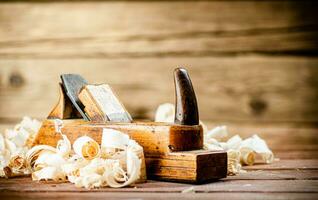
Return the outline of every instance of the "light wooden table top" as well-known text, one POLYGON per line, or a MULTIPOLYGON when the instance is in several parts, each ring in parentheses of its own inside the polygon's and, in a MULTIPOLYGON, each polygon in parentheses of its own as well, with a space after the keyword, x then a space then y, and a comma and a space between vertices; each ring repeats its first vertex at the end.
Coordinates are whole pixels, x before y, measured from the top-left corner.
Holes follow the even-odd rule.
MULTIPOLYGON (((83 199, 91 198, 98 199, 117 199, 121 198, 128 199, 159 199, 178 198, 191 199, 195 198, 202 199, 222 198, 229 199, 288 199, 317 199, 318 193, 318 161, 317 146, 315 135, 318 131, 318 129, 312 128, 263 128, 267 141, 273 149, 276 157, 280 158, 280 160, 268 165, 261 164, 245 167, 247 172, 211 183, 195 185, 180 183, 162 182, 150 180, 146 183, 136 185, 132 187, 117 189, 109 188, 93 189, 89 190, 75 187, 72 183, 36 182, 32 181, 30 177, 7 179, 0 179, 0 195, 1 199, 83 199), (191 186, 196 193, 182 193, 182 191, 190 188, 191 186), (283 145, 281 142, 282 140, 286 141, 283 145)), ((252 128, 245 127, 247 132, 252 132, 256 128, 252 128)), ((236 129, 243 131, 242 127, 236 129)))

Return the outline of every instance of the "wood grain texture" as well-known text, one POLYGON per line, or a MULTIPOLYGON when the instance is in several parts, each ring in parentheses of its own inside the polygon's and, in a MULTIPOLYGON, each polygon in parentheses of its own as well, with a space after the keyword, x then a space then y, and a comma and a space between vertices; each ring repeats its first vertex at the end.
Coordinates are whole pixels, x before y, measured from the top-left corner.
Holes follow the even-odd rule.
POLYGON ((242 173, 236 176, 231 176, 227 177, 227 180, 308 180, 317 180, 318 178, 318 170, 302 170, 298 169, 288 170, 280 171, 282 170, 262 170, 258 169, 260 170, 249 170, 245 173, 242 173))
POLYGON ((131 122, 132 118, 118 98, 110 86, 106 84, 100 85, 87 85, 82 88, 78 95, 78 97, 84 106, 85 113, 90 119, 90 121, 103 122, 111 121, 112 122, 131 122))
POLYGON ((244 169, 247 170, 282 170, 280 171, 287 170, 317 170, 318 168, 318 160, 314 159, 307 159, 295 158, 293 159, 287 159, 278 161, 273 163, 269 165, 261 164, 259 164, 251 166, 244 166, 244 169))
POLYGON ((0 179, 0 188, 8 191, 31 192, 55 192, 53 191, 65 192, 135 192, 179 193, 192 186, 197 193, 231 192, 254 192, 258 193, 262 192, 271 193, 287 192, 294 193, 300 193, 304 192, 311 193, 317 193, 318 189, 318 180, 232 180, 234 181, 225 180, 207 184, 196 185, 192 185, 180 183, 149 181, 146 183, 136 184, 136 187, 117 188, 101 188, 88 190, 84 188, 76 188, 72 183, 55 183, 57 182, 40 183, 32 181, 30 177, 25 178, 19 178, 4 180, 6 179, 0 179))
MULTIPOLYGON (((297 128, 292 126, 289 124, 285 125, 277 124, 263 125, 265 124, 257 125, 258 124, 251 125, 251 123, 241 124, 243 123, 224 123, 228 128, 231 137, 232 135, 239 134, 242 138, 246 138, 252 136, 253 134, 257 134, 266 141, 268 145, 274 152, 274 154, 278 153, 282 153, 288 156, 289 151, 297 153, 298 152, 307 152, 307 155, 317 152, 318 148, 317 133, 317 129, 312 127, 302 127, 297 128)), ((8 122, 6 123, 0 123, 0 132, 3 133, 6 129, 15 127, 15 122, 8 122)), ((221 123, 207 123, 209 128, 215 127, 217 125, 224 125, 221 123)), ((303 159, 301 154, 299 154, 294 158, 303 159)))
MULTIPOLYGON (((143 147, 146 162, 147 176, 152 179, 158 179, 168 181, 195 183, 209 182, 226 177, 227 173, 227 155, 225 151, 215 151, 203 150, 203 136, 202 127, 199 125, 188 126, 165 123, 142 122, 120 123, 112 122, 102 123, 92 122, 81 120, 63 120, 63 126, 61 130, 68 138, 72 144, 78 138, 84 135, 91 137, 100 144, 102 135, 104 134, 104 128, 109 128, 121 131, 129 136, 143 147)), ((61 137, 55 128, 55 120, 45 120, 42 125, 32 145, 47 145, 56 146, 61 137)))
POLYGON ((141 1, 115 2, 108 1, 104 2, 10 3, 0 3, 0 102, 0 117, 17 118, 26 115, 43 118, 47 115, 57 98, 57 83, 59 74, 69 72, 80 73, 92 83, 106 82, 112 85, 133 117, 152 119, 155 107, 165 101, 173 102, 173 88, 171 76, 174 67, 185 66, 189 68, 198 99, 201 118, 205 120, 238 120, 306 122, 318 122, 317 64, 317 37, 318 25, 316 15, 317 2, 309 1, 266 1, 256 2, 227 1, 223 2, 215 1, 207 2, 183 1, 171 2, 164 1, 154 2, 141 1))
POLYGON ((215 55, 229 55, 245 53, 262 53, 266 54, 285 53, 316 54, 318 40, 316 36, 318 30, 315 9, 318 3, 305 1, 292 2, 288 1, 270 2, 247 2, 236 1, 232 2, 98 2, 84 2, 72 3, 68 2, 44 4, 38 3, 24 3, 16 4, 4 3, 0 4, 1 26, 5 28, 0 31, 0 57, 5 58, 99 58, 134 57, 190 56, 215 55), (17 14, 11 15, 12 9, 17 14))
MULTIPOLYGON (((144 148, 145 156, 151 156, 155 157, 159 156, 163 156, 171 152, 180 151, 198 150, 203 148, 203 134, 201 125, 191 126, 184 126, 166 123, 141 122, 121 123, 112 122, 106 123, 98 123, 81 120, 63 120, 63 126, 61 130, 68 138, 72 144, 78 137, 86 135, 92 138, 101 145, 102 136, 104 128, 113 129, 120 131, 128 135, 137 142, 144 148)), ((55 128, 55 120, 45 120, 42 125, 34 141, 34 145, 44 144, 52 146, 56 146, 61 137, 55 128)))
POLYGON ((50 119, 50 118, 57 119, 55 118, 63 119, 78 118, 82 117, 80 114, 72 104, 71 100, 67 97, 64 91, 62 84, 60 82, 59 87, 59 100, 58 100, 56 105, 52 108, 51 112, 48 114, 47 118, 50 119))
POLYGON ((142 199, 157 200, 176 199, 186 199, 184 200, 193 199, 207 200, 214 199, 219 199, 246 200, 279 200, 287 198, 291 200, 306 200, 311 199, 315 200, 317 195, 316 193, 266 193, 244 192, 244 194, 235 192, 228 193, 224 192, 204 193, 187 194, 177 193, 165 193, 164 195, 156 193, 145 193, 127 192, 123 193, 115 192, 99 192, 95 193, 89 192, 85 193, 85 192, 80 193, 70 192, 38 193, 24 193, 7 191, 0 193, 3 198, 12 200, 15 199, 35 199, 33 200, 52 199, 56 200, 65 199, 77 199, 81 200, 94 199, 98 200, 101 199, 110 199, 114 200, 125 199, 142 199))
POLYGON ((1 77, 0 92, 1 103, 0 110, 0 117, 16 118, 26 115, 45 118, 57 101, 58 97, 58 90, 59 74, 69 72, 82 74, 90 83, 101 83, 105 82, 111 85, 133 118, 144 118, 153 119, 156 107, 162 102, 174 102, 174 95, 172 73, 174 68, 181 65, 187 65, 197 95, 201 120, 218 120, 229 121, 238 120, 282 122, 302 122, 306 121, 317 122, 318 108, 317 104, 318 94, 317 86, 318 80, 318 70, 317 65, 318 59, 312 58, 276 57, 249 56, 245 57, 223 58, 204 57, 199 59, 195 58, 174 58, 112 59, 74 59, 52 60, 16 60, 0 59, 0 73, 1 77), (128 72, 133 76, 125 76, 128 72))

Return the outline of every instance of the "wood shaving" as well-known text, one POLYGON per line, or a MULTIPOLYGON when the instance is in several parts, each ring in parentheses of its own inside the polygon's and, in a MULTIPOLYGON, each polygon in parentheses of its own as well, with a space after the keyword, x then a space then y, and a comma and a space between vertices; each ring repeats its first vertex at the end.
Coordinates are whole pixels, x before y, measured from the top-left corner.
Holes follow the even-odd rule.
MULTIPOLYGON (((91 138, 87 136, 80 137, 74 142, 73 147, 75 154, 68 158, 68 155, 59 153, 58 147, 61 147, 61 144, 68 144, 69 141, 65 135, 62 142, 60 140, 55 151, 45 151, 44 145, 40 148, 36 146, 38 150, 31 149, 31 155, 38 155, 32 152, 38 152, 43 149, 37 158, 33 167, 34 172, 32 175, 33 180, 48 180, 63 181, 67 180, 73 183, 78 187, 93 188, 103 187, 107 186, 112 187, 123 187, 133 183, 139 179, 141 171, 141 160, 138 156, 137 152, 143 149, 134 141, 129 139, 127 135, 111 129, 103 130, 102 140, 104 145, 115 148, 120 150, 122 157, 126 157, 124 163, 119 159, 114 158, 119 155, 114 153, 114 156, 110 156, 106 159, 101 157, 99 144, 91 138), (125 144, 117 144, 121 141, 126 141, 125 144)), ((48 149, 51 150, 52 147, 48 149)))
POLYGON ((181 193, 195 193, 195 191, 194 187, 190 187, 188 188, 187 188, 181 191, 181 193))
POLYGON ((35 146, 28 151, 26 155, 26 161, 29 168, 32 172, 34 169, 34 165, 36 164, 36 160, 37 160, 41 153, 49 153, 47 152, 55 153, 58 151, 53 147, 46 145, 37 145, 39 146, 35 146))
POLYGON ((83 136, 76 139, 73 145, 73 148, 76 154, 87 160, 91 160, 99 156, 100 154, 100 147, 98 143, 94 140, 91 138, 87 136, 83 136))
POLYGON ((218 139, 221 136, 230 135, 227 133, 223 133, 227 130, 224 128, 216 127, 214 131, 213 130, 209 131, 209 132, 214 134, 210 134, 211 135, 206 134, 205 140, 205 147, 208 149, 215 150, 215 146, 219 144, 222 148, 228 152, 228 175, 234 175, 240 173, 241 167, 237 162, 244 165, 253 165, 256 161, 256 156, 261 156, 260 163, 272 163, 274 158, 272 151, 268 147, 265 141, 260 138, 259 136, 255 135, 251 137, 244 140, 238 135, 236 135, 227 140, 227 142, 218 142, 217 138, 212 138, 215 134, 218 139), (233 152, 240 152, 238 154, 233 152))
POLYGON ((71 143, 67 137, 66 135, 62 134, 61 133, 62 139, 63 140, 59 140, 56 147, 58 153, 64 157, 66 157, 70 155, 72 147, 71 148, 71 143))
POLYGON ((65 156, 69 156, 69 155, 71 152, 71 144, 69 140, 66 136, 67 135, 62 134, 63 122, 63 121, 59 119, 55 119, 54 122, 56 132, 61 134, 62 138, 62 140, 59 140, 57 144, 56 148, 59 154, 60 154, 65 157, 65 156))
POLYGON ((231 149, 227 151, 228 157, 228 175, 235 175, 239 173, 240 173, 241 167, 242 167, 240 163, 240 158, 241 154, 240 152, 236 150, 231 149))
POLYGON ((14 129, 7 129, 2 135, 0 132, 0 177, 9 177, 24 176, 30 174, 31 172, 26 164, 26 153, 30 148, 34 138, 39 129, 41 124, 38 120, 32 119, 28 117, 24 117, 21 122, 14 127, 14 129))
MULTIPOLYGON (((174 104, 169 103, 166 103, 159 105, 155 113, 155 122, 160 122, 173 123, 175 118, 175 108, 174 104)), ((207 132, 208 130, 206 125, 201 121, 199 121, 199 122, 202 127, 204 132, 207 132)))
POLYGON ((45 180, 64 181, 66 180, 66 177, 64 173, 58 167, 48 166, 49 167, 45 167, 32 173, 32 180, 38 180, 36 181, 45 180))
POLYGON ((126 135, 118 131, 110 129, 104 129, 102 137, 102 148, 113 148, 117 150, 116 153, 113 152, 104 159, 102 155, 90 161, 86 160, 83 156, 78 154, 69 159, 67 163, 62 167, 70 182, 74 183, 78 187, 92 188, 108 186, 117 188, 129 185, 135 182, 139 179, 141 171, 141 160, 138 156, 138 152, 143 148, 126 135))
POLYGON ((205 133, 206 136, 204 137, 209 138, 213 138, 219 141, 223 140, 222 139, 227 137, 228 135, 227 127, 225 126, 219 126, 205 133))
POLYGON ((141 165, 144 158, 143 149, 138 143, 131 139, 125 134, 119 131, 108 129, 103 130, 102 145, 99 145, 96 141, 87 136, 82 136, 74 141, 72 150, 72 145, 66 135, 62 134, 63 120, 54 120, 56 132, 61 134, 62 139, 58 141, 56 147, 45 145, 38 145, 31 148, 28 142, 32 140, 39 129, 41 124, 38 122, 29 118, 24 118, 21 123, 12 130, 7 130, 4 134, 0 134, 0 176, 9 178, 12 177, 31 174, 32 179, 36 181, 46 180, 61 181, 68 181, 75 184, 77 187, 94 188, 107 186, 112 187, 123 187, 135 183, 139 178, 141 174, 141 165), (106 151, 101 155, 101 146, 103 147, 106 151))
POLYGON ((155 117, 155 121, 158 122, 165 122, 170 123, 174 121, 175 110, 175 106, 173 104, 169 103, 165 103, 160 105, 159 106, 156 111, 155 117))
MULTIPOLYGON (((226 141, 229 135, 228 131, 226 126, 220 126, 213 128, 215 129, 208 130, 207 126, 203 122, 199 121, 203 128, 204 138, 204 148, 210 150, 226 150, 228 154, 228 175, 235 175, 241 172, 242 165, 253 165, 256 161, 259 156, 262 163, 272 163, 274 160, 274 156, 272 152, 268 147, 265 141, 260 138, 259 136, 255 135, 251 137, 244 140, 238 135, 232 137, 226 141)), ((175 108, 173 104, 167 103, 160 105, 157 110, 155 117, 155 121, 160 122, 164 122, 173 123, 174 121, 175 108)))
POLYGON ((106 148, 114 148, 123 149, 127 148, 128 144, 130 140, 128 135, 123 134, 119 131, 111 129, 105 129, 107 128, 103 129, 103 133, 101 147, 105 149, 106 148))

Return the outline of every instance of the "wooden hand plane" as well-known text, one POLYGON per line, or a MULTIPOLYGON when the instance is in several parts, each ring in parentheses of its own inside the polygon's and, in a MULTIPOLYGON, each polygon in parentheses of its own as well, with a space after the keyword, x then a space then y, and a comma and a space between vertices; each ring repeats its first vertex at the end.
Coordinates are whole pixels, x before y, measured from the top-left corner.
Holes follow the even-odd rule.
POLYGON ((82 104, 80 97, 82 89, 87 85, 86 81, 77 75, 62 75, 62 84, 60 84, 60 97, 58 103, 43 123, 39 131, 35 140, 34 145, 44 144, 55 146, 57 142, 61 137, 55 128, 54 119, 61 119, 63 122, 62 133, 68 136, 69 140, 73 143, 77 137, 88 135, 100 143, 102 134, 103 128, 115 129, 127 134, 143 147, 145 156, 147 177, 151 179, 158 179, 168 181, 199 183, 225 178, 227 174, 227 154, 223 151, 212 151, 203 149, 203 130, 201 125, 199 125, 199 116, 197 102, 190 78, 186 70, 182 68, 177 68, 174 72, 175 89, 176 95, 175 118, 174 123, 146 122, 130 121, 130 117, 125 114, 125 120, 118 120, 120 113, 112 120, 106 117, 97 117, 91 114, 92 109, 99 109, 92 107, 91 103, 82 104), (78 81, 68 81, 68 76, 75 76, 78 81))

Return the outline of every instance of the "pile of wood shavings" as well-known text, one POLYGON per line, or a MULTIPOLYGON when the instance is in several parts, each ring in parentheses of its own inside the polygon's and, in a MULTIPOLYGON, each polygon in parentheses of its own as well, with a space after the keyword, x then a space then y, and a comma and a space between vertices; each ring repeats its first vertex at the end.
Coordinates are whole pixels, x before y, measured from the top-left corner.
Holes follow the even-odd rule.
POLYGON ((15 129, 7 129, 4 133, 0 133, 0 177, 10 177, 27 175, 31 173, 30 169, 26 167, 25 158, 27 152, 30 148, 35 137, 41 125, 41 123, 28 117, 24 117, 22 121, 13 128, 15 129))
MULTIPOLYGON (((268 147, 265 141, 258 136, 259 135, 254 135, 244 140, 238 135, 236 135, 228 139, 229 134, 226 126, 219 126, 209 131, 207 127, 201 120, 200 123, 202 125, 204 134, 204 148, 210 150, 226 150, 228 154, 228 175, 235 175, 241 172, 245 171, 241 169, 243 165, 252 165, 258 160, 263 163, 272 163, 274 160, 274 156, 272 151, 268 147)), ((160 105, 157 109, 155 117, 155 121, 160 122, 168 122, 173 123, 174 121, 175 109, 174 105, 169 103, 165 103, 160 105)))
MULTIPOLYGON (((18 176, 31 175, 33 180, 44 180, 67 181, 75 184, 78 187, 93 188, 109 186, 110 187, 122 187, 133 184, 139 179, 141 172, 141 164, 143 157, 143 150, 140 145, 123 133, 112 129, 103 129, 102 144, 100 145, 94 140, 86 135, 76 139, 72 146, 66 135, 62 134, 61 129, 63 125, 62 120, 55 120, 55 128, 57 132, 61 134, 62 139, 57 144, 56 148, 45 145, 39 145, 31 148, 32 143, 41 125, 39 121, 32 119, 28 117, 24 117, 22 121, 11 130, 6 130, 4 134, 0 134, 0 177, 6 177, 8 178, 18 176)), ((257 156, 261 158, 261 162, 270 163, 274 161, 274 156, 272 152, 268 147, 265 141, 256 135, 243 140, 238 134, 225 141, 229 135, 226 126, 220 126, 210 130, 201 122, 204 133, 204 148, 210 150, 226 150, 228 154, 228 175, 235 175, 243 171, 241 165, 254 165, 257 156)), ((158 107, 156 114, 155 121, 160 122, 174 122, 174 105, 170 104, 163 104, 158 107)))
POLYGON ((111 129, 103 129, 102 144, 100 145, 94 140, 88 136, 84 136, 77 138, 72 146, 66 135, 61 133, 61 128, 63 124, 61 120, 56 120, 56 130, 61 134, 62 138, 57 144, 56 148, 46 145, 40 145, 30 148, 31 141, 35 136, 41 125, 38 121, 25 117, 22 121, 15 129, 6 131, 4 135, 0 133, 0 176, 9 178, 14 176, 31 175, 33 180, 38 181, 42 180, 67 181, 74 183, 77 187, 94 188, 109 186, 110 187, 122 187, 130 185, 139 179, 141 172, 141 164, 143 157, 143 151, 142 147, 124 133, 111 129))

